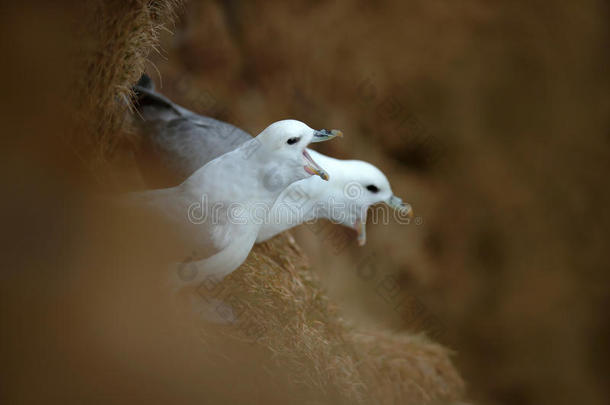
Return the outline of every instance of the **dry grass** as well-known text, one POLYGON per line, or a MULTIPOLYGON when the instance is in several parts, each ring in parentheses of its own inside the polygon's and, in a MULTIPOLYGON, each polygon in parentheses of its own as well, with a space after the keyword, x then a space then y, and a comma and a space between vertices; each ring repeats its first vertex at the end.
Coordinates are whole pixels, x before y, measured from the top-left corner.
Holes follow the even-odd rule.
POLYGON ((358 352, 361 357, 360 369, 372 397, 379 399, 381 403, 399 403, 408 401, 414 403, 434 403, 459 399, 464 389, 463 381, 449 359, 450 351, 444 347, 431 341, 424 336, 405 333, 393 333, 386 331, 374 331, 359 330, 349 332, 348 339, 358 352))
POLYGON ((463 382, 449 360, 449 351, 420 335, 398 334, 387 331, 376 332, 355 330, 339 317, 334 306, 320 287, 319 280, 311 271, 301 250, 289 236, 281 235, 255 248, 244 265, 220 284, 203 286, 199 290, 205 298, 214 297, 232 305, 237 322, 236 326, 224 329, 228 336, 254 341, 270 353, 283 372, 289 372, 293 381, 315 392, 317 396, 342 403, 426 403, 442 400, 456 400, 462 396, 463 382))
POLYGON ((127 112, 131 111, 131 88, 149 63, 148 58, 151 51, 158 51, 160 31, 172 29, 177 10, 182 0, 156 0, 152 1, 140 0, 93 0, 86 3, 87 18, 83 19, 81 29, 85 47, 81 48, 78 83, 76 95, 80 104, 79 125, 76 134, 81 138, 74 140, 79 145, 83 143, 87 154, 91 153, 94 167, 109 159, 119 144, 125 141, 130 131, 127 112))
POLYGON ((244 265, 211 291, 215 296, 232 305, 238 320, 237 327, 228 328, 226 332, 247 339, 254 340, 269 351, 282 367, 291 374, 294 381, 317 392, 322 397, 340 398, 346 403, 363 403, 365 388, 352 347, 344 341, 344 330, 333 306, 322 292, 315 277, 311 272, 304 256, 297 245, 286 236, 281 236, 255 248, 244 265))

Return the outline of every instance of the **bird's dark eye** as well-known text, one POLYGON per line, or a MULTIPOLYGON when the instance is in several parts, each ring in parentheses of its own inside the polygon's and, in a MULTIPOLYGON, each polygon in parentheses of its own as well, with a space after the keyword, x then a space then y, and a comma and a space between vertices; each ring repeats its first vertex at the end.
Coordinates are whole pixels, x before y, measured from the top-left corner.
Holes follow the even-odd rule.
POLYGON ((379 192, 379 188, 376 186, 371 184, 366 187, 367 190, 373 193, 375 193, 379 192))
POLYGON ((301 138, 299 137, 292 137, 294 138, 290 138, 287 140, 287 144, 291 145, 295 144, 299 142, 301 138))

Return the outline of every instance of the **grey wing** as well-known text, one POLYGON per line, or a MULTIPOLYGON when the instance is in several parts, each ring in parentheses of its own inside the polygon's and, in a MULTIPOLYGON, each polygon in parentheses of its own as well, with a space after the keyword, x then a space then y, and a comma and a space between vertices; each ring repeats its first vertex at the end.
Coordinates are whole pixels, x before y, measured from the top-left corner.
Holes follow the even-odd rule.
POLYGON ((139 117, 135 117, 142 133, 142 144, 136 154, 141 173, 149 186, 157 188, 174 186, 182 182, 198 169, 210 161, 232 150, 252 138, 248 133, 230 124, 194 113, 174 103, 162 95, 150 89, 136 86, 134 89, 138 98, 136 102, 139 117))
POLYGON ((143 139, 140 147, 136 154, 141 173, 149 186, 155 188, 170 187, 181 183, 198 169, 214 159, 234 149, 251 138, 249 135, 237 128, 219 121, 214 122, 194 121, 188 118, 180 117, 169 120, 155 120, 147 121, 142 124, 143 139))

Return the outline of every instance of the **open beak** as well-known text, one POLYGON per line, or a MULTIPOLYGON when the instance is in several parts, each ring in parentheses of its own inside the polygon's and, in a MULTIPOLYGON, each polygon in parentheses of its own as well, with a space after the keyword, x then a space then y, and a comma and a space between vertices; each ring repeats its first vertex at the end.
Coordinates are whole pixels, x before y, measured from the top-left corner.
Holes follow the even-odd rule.
POLYGON ((343 137, 343 133, 339 130, 334 129, 329 131, 330 130, 323 129, 321 130, 314 130, 314 134, 312 139, 311 141, 312 143, 325 141, 328 140, 332 139, 336 137, 343 137))
POLYGON ((402 214, 407 216, 410 219, 414 218, 413 217, 413 211, 410 205, 411 204, 405 204, 399 197, 392 195, 386 202, 387 205, 394 209, 398 211, 402 214))
POLYGON ((366 218, 362 219, 358 218, 355 223, 354 227, 357 233, 357 237, 358 245, 361 247, 365 245, 366 241, 366 218))
MULTIPOLYGON (((307 151, 308 150, 303 150, 303 155, 306 162, 304 167, 306 172, 312 175, 317 175, 324 180, 328 182, 329 178, 328 173, 315 162, 307 151)), ((315 130, 312 138, 310 142, 313 143, 326 141, 334 138, 343 136, 342 132, 334 129, 329 131, 330 130, 321 129, 323 130, 315 130)))
POLYGON ((328 173, 315 162, 307 151, 308 150, 304 149, 303 154, 305 161, 304 170, 309 174, 313 175, 317 175, 324 180, 327 181, 330 179, 328 173))

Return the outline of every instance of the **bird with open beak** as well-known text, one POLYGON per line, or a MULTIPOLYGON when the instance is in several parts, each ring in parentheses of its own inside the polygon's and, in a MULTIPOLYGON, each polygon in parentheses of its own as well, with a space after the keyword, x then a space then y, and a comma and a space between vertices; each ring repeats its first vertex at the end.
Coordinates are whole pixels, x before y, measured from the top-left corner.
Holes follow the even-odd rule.
POLYGON ((310 151, 311 156, 329 172, 331 178, 326 183, 317 178, 310 178, 294 183, 283 192, 274 204, 269 219, 261 228, 256 242, 262 242, 291 227, 320 218, 328 219, 333 222, 356 230, 358 244, 362 247, 366 242, 366 230, 367 214, 369 207, 378 203, 383 203, 397 213, 399 219, 412 219, 413 211, 410 205, 406 204, 398 197, 394 195, 387 177, 375 166, 367 162, 356 160, 340 160, 329 157, 315 151, 310 151))
POLYGON ((214 159, 198 169, 178 186, 164 189, 132 193, 130 201, 143 209, 153 212, 168 223, 174 234, 182 258, 188 255, 200 270, 199 278, 188 280, 188 284, 201 281, 201 277, 214 276, 221 278, 232 272, 245 260, 257 238, 262 224, 258 219, 257 209, 262 207, 269 211, 283 190, 294 182, 315 176, 325 183, 330 177, 305 149, 309 143, 325 141, 340 135, 340 131, 316 131, 298 120, 283 120, 271 124, 256 137, 242 144, 233 150, 214 159), (268 178, 270 174, 277 180, 270 182, 268 178))

